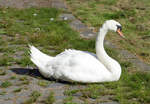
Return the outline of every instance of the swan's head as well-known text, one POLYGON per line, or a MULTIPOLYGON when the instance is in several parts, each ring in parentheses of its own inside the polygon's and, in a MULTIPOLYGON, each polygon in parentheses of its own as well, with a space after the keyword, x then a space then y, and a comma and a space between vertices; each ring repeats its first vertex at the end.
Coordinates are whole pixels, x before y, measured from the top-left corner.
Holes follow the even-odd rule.
POLYGON ((110 30, 117 32, 120 36, 124 38, 124 36, 121 31, 122 31, 122 27, 120 23, 114 20, 107 20, 105 23, 105 25, 109 31, 110 30))

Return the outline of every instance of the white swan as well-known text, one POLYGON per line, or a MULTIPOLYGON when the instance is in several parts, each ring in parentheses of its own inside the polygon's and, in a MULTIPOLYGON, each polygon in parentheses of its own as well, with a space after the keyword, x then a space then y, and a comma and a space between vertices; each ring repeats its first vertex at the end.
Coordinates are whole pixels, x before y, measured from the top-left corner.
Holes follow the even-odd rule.
POLYGON ((36 48, 35 47, 30 45, 31 57, 32 62, 39 68, 40 73, 44 76, 48 78, 50 77, 54 77, 54 78, 63 80, 68 81, 73 81, 86 83, 103 82, 111 81, 115 81, 119 80, 121 73, 121 67, 119 63, 110 57, 109 57, 105 51, 103 46, 104 38, 108 30, 112 30, 116 32, 123 37, 123 35, 121 32, 121 27, 120 23, 119 23, 114 20, 107 20, 100 29, 97 37, 96 44, 96 57, 90 53, 78 50, 74 50, 70 49, 66 50, 63 52, 54 57, 50 56, 47 55, 41 52, 36 48))

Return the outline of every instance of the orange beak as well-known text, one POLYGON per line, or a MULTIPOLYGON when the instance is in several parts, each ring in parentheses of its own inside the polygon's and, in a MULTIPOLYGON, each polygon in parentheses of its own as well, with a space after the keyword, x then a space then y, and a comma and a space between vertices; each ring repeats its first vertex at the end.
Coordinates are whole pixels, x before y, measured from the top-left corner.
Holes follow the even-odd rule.
POLYGON ((122 37, 125 38, 125 37, 121 31, 119 30, 121 29, 117 29, 117 33, 122 37))

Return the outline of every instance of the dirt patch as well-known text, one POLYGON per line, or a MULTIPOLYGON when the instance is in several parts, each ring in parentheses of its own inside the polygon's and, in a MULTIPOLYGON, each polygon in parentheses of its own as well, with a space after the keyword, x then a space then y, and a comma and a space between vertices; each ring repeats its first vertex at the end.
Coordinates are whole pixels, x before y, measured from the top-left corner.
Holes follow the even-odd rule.
POLYGON ((5 7, 17 8, 20 9, 34 7, 51 7, 51 1, 53 0, 0 0, 0 8, 5 7))

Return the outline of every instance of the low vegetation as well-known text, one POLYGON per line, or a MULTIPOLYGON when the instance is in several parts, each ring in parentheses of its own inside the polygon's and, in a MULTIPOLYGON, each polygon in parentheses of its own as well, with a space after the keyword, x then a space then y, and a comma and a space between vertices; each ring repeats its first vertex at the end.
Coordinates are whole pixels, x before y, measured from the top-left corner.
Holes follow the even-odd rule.
POLYGON ((36 103, 36 101, 41 95, 41 93, 37 91, 33 91, 31 94, 29 99, 22 104, 33 104, 35 101, 36 103))
MULTIPOLYGON (((28 44, 32 44, 34 45, 47 54, 54 56, 67 48, 71 48, 78 49, 85 51, 95 52, 95 40, 93 39, 89 40, 83 39, 79 37, 79 33, 71 29, 68 24, 69 21, 59 20, 58 16, 61 11, 53 8, 44 8, 38 9, 34 8, 18 10, 14 9, 6 8, 0 8, 0 38, 0 42, 4 46, 0 47, 0 51, 5 57, 0 58, 0 66, 9 66, 17 64, 23 67, 33 66, 32 62, 29 60, 28 53, 28 44), (24 54, 19 55, 18 56, 19 52, 24 54), (12 47, 10 49, 5 47, 12 47)), ((110 32, 111 35, 106 38, 112 41, 119 46, 129 50, 134 53, 135 53, 146 62, 150 64, 149 45, 149 38, 143 39, 143 38, 148 36, 149 32, 147 28, 149 28, 148 22, 148 17, 149 17, 147 8, 144 8, 143 17, 142 14, 142 7, 150 4, 145 0, 141 0, 146 2, 146 4, 140 3, 140 1, 134 0, 130 3, 123 1, 119 0, 119 3, 115 0, 90 0, 67 0, 74 14, 86 24, 90 26, 94 26, 97 30, 100 25, 107 19, 117 19, 124 26, 123 31, 126 35, 127 39, 134 41, 132 45, 121 39, 112 33, 110 32), (139 5, 143 5, 140 7, 132 7, 131 3, 135 3, 139 5), (81 6, 81 1, 84 2, 81 6)), ((131 63, 124 59, 114 50, 106 47, 106 49, 109 55, 114 58, 121 63, 122 68, 122 72, 121 79, 116 82, 109 82, 97 84, 87 84, 85 88, 80 88, 76 90, 68 90, 63 93, 68 97, 64 101, 65 104, 73 104, 74 94, 81 93, 79 97, 81 99, 87 103, 88 99, 93 99, 97 102, 107 102, 100 98, 104 96, 109 96, 108 101, 116 101, 122 104, 130 104, 128 103, 137 104, 150 104, 150 73, 142 72, 137 70, 138 68, 131 63)), ((31 104, 36 102, 41 95, 39 91, 32 91, 30 98, 23 104, 31 104)), ((17 77, 13 76, 9 79, 14 79, 18 78, 21 85, 31 83, 27 77, 17 77)), ((51 104, 55 102, 54 93, 50 93, 48 97, 44 102, 47 104, 51 104)), ((12 85, 10 81, 3 81, 0 86, 2 88, 6 88, 12 85)), ((38 81, 37 85, 45 87, 50 83, 38 81)), ((23 90, 20 88, 18 89, 14 89, 14 92, 19 92, 23 90)), ((0 77, 6 73, 0 72, 2 73, 0 77)))
POLYGON ((40 80, 39 82, 38 80, 38 85, 43 87, 47 87, 50 83, 51 82, 47 81, 40 80))
MULTIPOLYGON (((150 17, 149 8, 150 4, 149 0, 123 0, 125 1, 119 0, 66 0, 70 8, 74 15, 82 21, 82 22, 86 24, 90 27, 94 27, 97 29, 94 31, 98 31, 98 28, 103 24, 105 20, 114 19, 118 21, 122 24, 123 28, 123 32, 126 38, 126 40, 121 39, 119 36, 115 35, 108 35, 107 38, 108 39, 119 46, 120 46, 120 48, 126 49, 135 54, 140 58, 144 60, 146 63, 150 64, 150 47, 149 49, 150 43, 150 29, 149 31, 150 25, 149 19, 150 17)), ((108 34, 112 34, 114 33, 110 33, 108 34)))
POLYGON ((44 102, 44 104, 53 104, 54 103, 56 99, 55 98, 54 92, 50 92, 48 97, 47 98, 44 102))
POLYGON ((5 81, 1 83, 0 87, 2 88, 6 88, 12 86, 12 83, 9 81, 5 81))
POLYGON ((82 93, 80 94, 79 94, 81 99, 88 100, 89 98, 94 99, 98 102, 97 103, 101 102, 116 101, 120 103, 121 104, 139 104, 143 103, 146 104, 150 103, 150 92, 149 94, 150 88, 150 73, 146 73, 140 72, 129 73, 126 66, 124 67, 123 65, 123 70, 122 75, 120 80, 116 82, 107 82, 99 84, 88 84, 86 88, 81 88, 74 90, 66 90, 64 94, 68 96, 73 96, 79 93, 82 93), (101 99, 101 98, 105 96, 108 96, 108 98, 107 100, 101 99))
POLYGON ((6 71, 2 69, 0 69, 0 76, 2 76, 6 75, 6 71))
POLYGON ((1 91, 3 92, 0 92, 0 95, 4 95, 8 92, 5 91, 1 91))
POLYGON ((22 89, 23 88, 18 88, 13 91, 14 92, 16 93, 21 91, 22 89))

